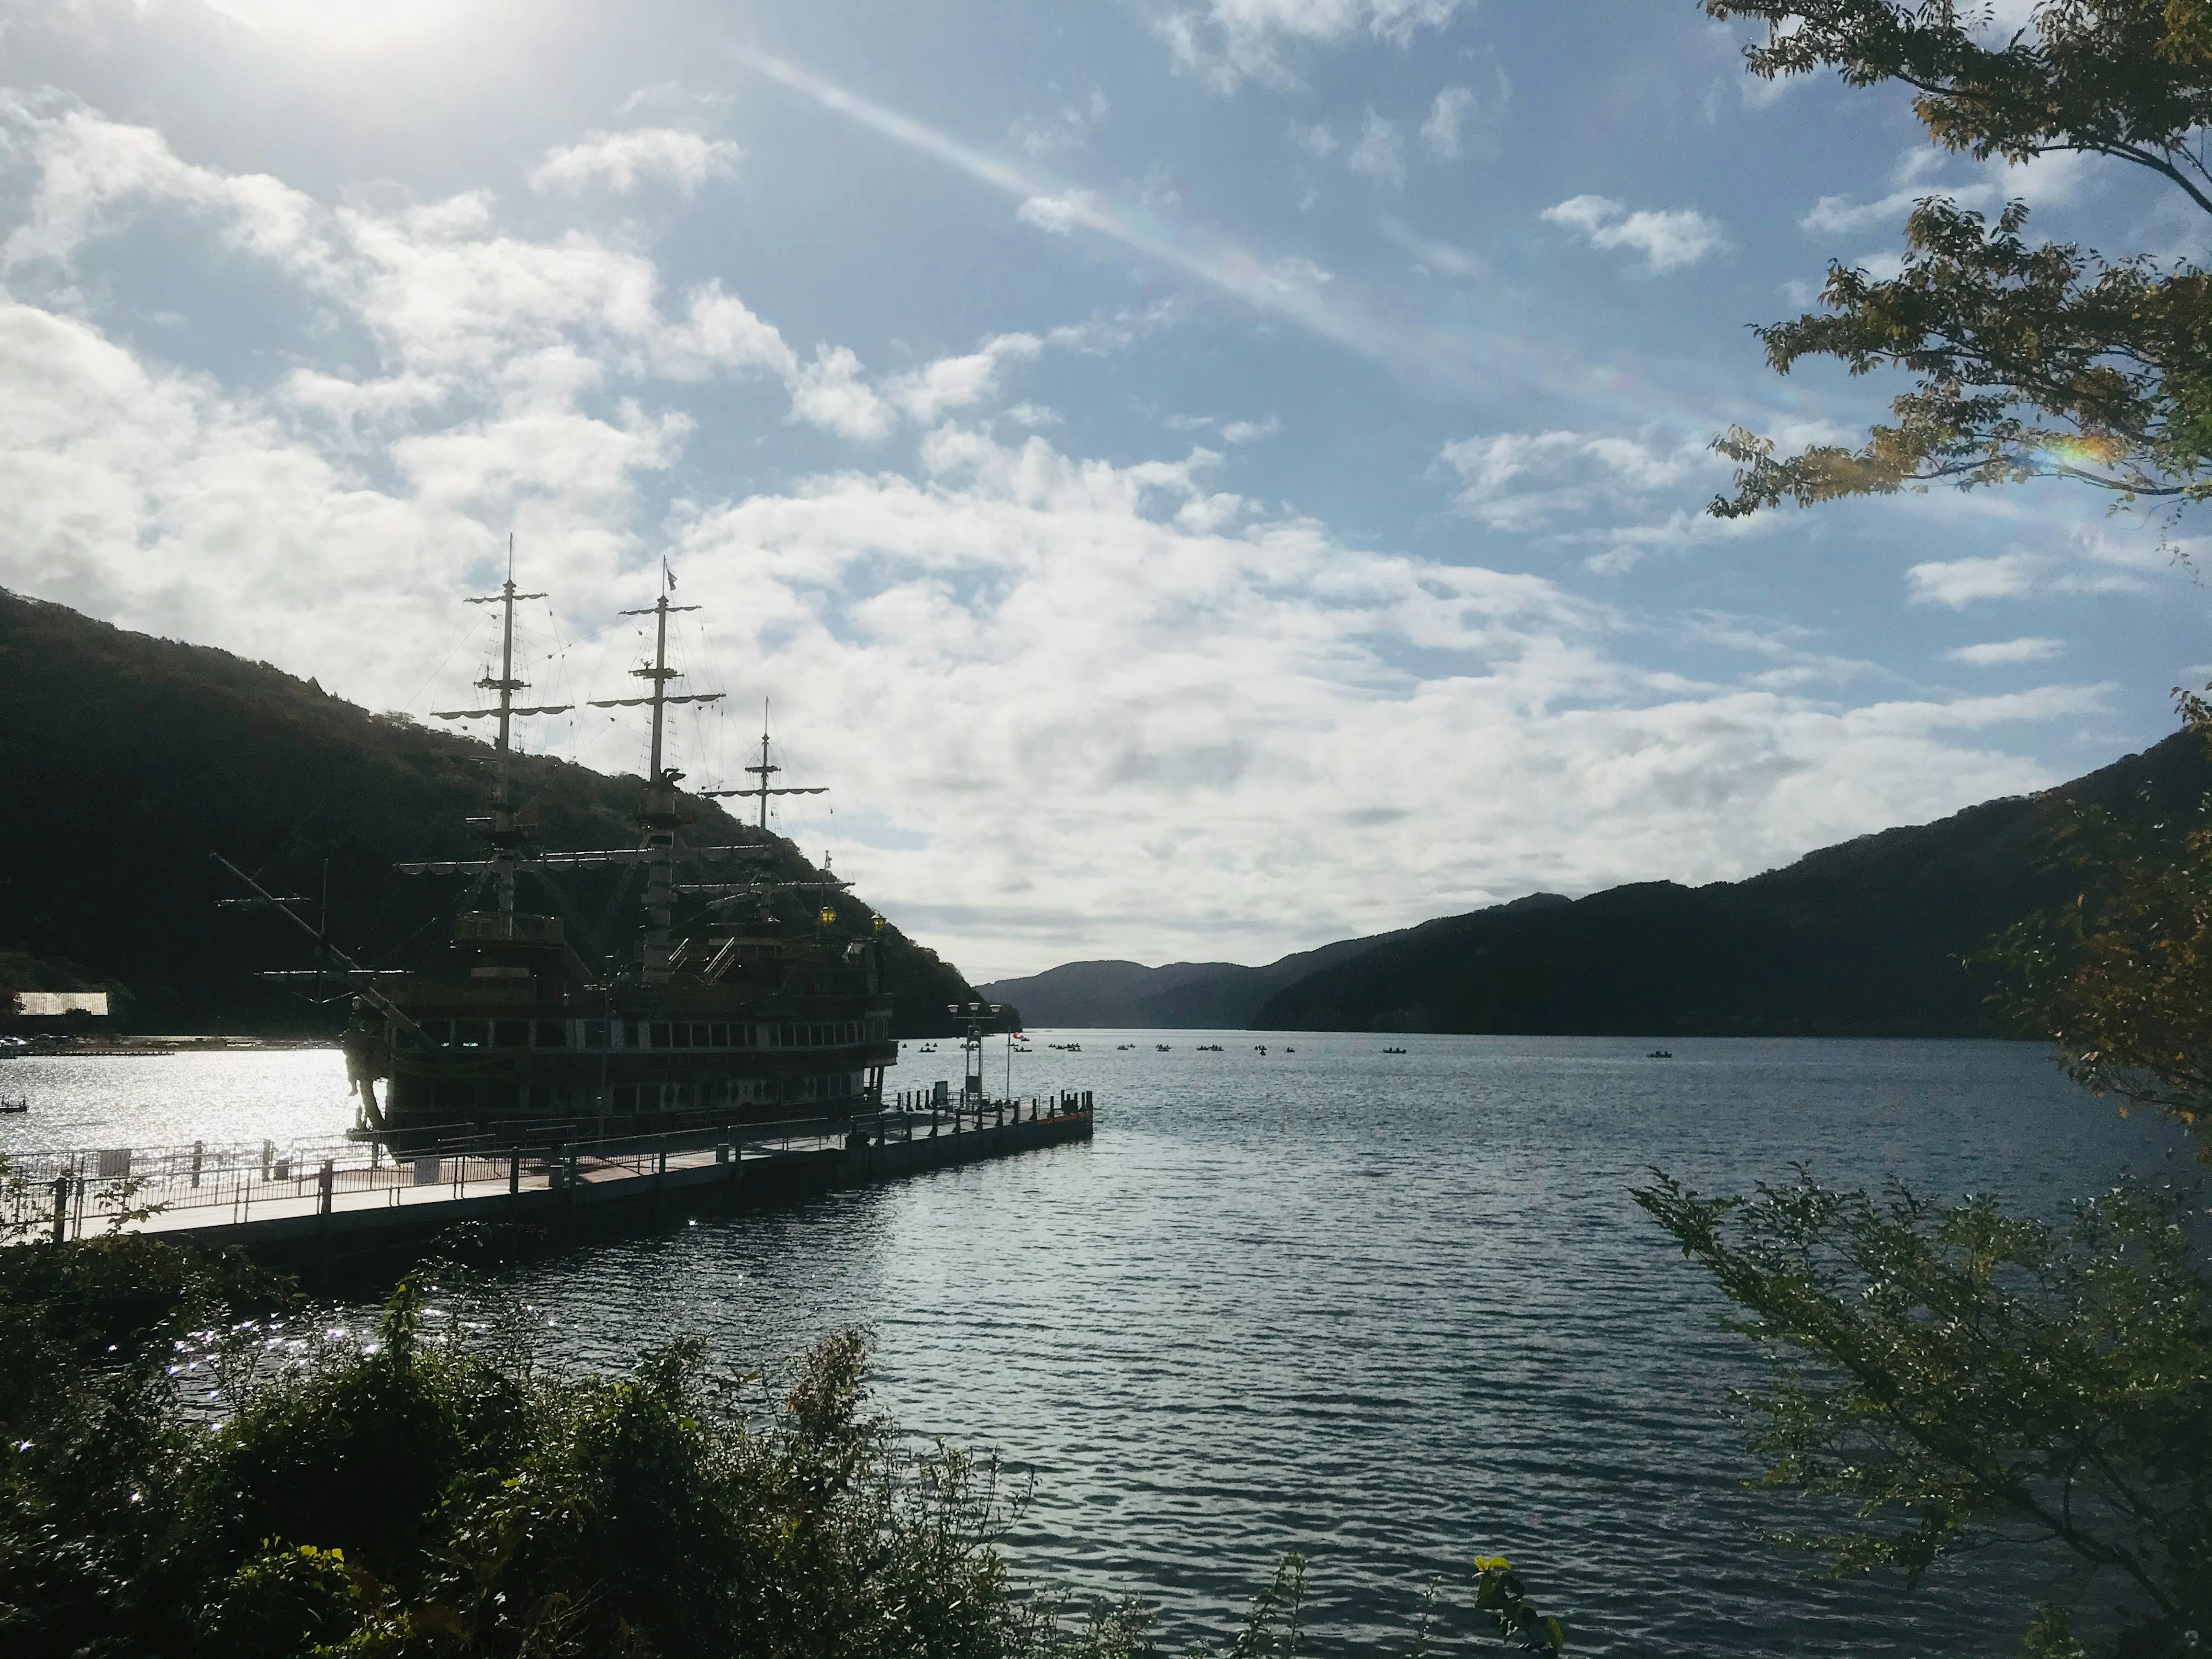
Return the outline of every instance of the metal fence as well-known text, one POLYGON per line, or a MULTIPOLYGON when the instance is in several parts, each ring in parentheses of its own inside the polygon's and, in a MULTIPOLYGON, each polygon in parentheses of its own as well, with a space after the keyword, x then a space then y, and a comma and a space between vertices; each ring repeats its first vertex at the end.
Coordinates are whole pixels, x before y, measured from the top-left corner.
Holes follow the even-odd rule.
POLYGON ((0 1242, 29 1237, 64 1239, 120 1226, 235 1224, 258 1214, 314 1212, 550 1188, 647 1176, 688 1164, 790 1155, 951 1133, 1087 1109, 1089 1097, 1069 1094, 1048 1100, 956 1103, 837 1119, 818 1118, 700 1127, 659 1134, 583 1139, 532 1125, 529 1139, 458 1133, 396 1154, 377 1143, 336 1138, 21 1152, 0 1157, 0 1242))

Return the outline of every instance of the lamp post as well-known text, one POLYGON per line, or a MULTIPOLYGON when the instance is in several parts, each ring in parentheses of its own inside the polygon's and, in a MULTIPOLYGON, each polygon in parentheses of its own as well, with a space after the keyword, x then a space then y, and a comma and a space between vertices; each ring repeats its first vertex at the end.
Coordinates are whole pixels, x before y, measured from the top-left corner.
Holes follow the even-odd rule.
POLYGON ((948 1005, 948 1012, 957 1018, 965 1017, 966 1030, 963 1041, 963 1097, 980 1103, 983 1094, 982 1060, 983 1026, 987 1019, 1002 1012, 1001 1006, 977 1001, 963 1006, 957 1003, 948 1005))

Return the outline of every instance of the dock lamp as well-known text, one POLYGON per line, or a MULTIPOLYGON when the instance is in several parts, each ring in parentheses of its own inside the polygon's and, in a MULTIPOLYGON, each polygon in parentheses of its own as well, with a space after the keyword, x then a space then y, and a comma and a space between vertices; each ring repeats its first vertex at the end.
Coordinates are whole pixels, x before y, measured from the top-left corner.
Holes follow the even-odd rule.
POLYGON ((957 1003, 948 1005, 948 1012, 957 1018, 964 1016, 967 1023, 963 1042, 964 1073, 963 1096, 979 1102, 984 1094, 981 1059, 984 1023, 1002 1012, 1002 1006, 976 1001, 963 1005, 957 1003))

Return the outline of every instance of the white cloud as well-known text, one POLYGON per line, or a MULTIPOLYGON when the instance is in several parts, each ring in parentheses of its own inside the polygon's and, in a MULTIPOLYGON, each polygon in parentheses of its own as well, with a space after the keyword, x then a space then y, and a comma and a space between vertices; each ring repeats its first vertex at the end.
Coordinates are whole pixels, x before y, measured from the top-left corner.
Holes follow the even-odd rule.
POLYGON ((1040 159, 1059 153, 1085 149, 1091 133, 1104 123, 1110 112, 1110 102, 1103 90, 1094 88, 1084 100, 1063 103, 1058 110, 1046 116, 1022 116, 1011 124, 1008 135, 1031 157, 1040 159))
POLYGON ((1726 251, 1729 246, 1721 223, 1692 209, 1630 211, 1623 203, 1595 195, 1582 195, 1559 203, 1540 216, 1546 221, 1579 234, 1600 249, 1629 248, 1644 255, 1647 273, 1656 275, 1693 265, 1712 253, 1726 251))
POLYGON ((2020 199, 2034 207, 2065 204, 2077 198, 2094 167, 2095 158, 2072 152, 2057 152, 2017 164, 1994 156, 1979 165, 1978 177, 1959 178, 1948 173, 1954 158, 1930 145, 1916 145, 1901 153, 1891 173, 1892 190, 1880 197, 1863 203, 1845 195, 1821 196, 1798 222, 1808 234, 1829 236, 1852 235, 1874 227, 1901 227, 1907 215, 1922 199, 1946 197, 1965 209, 1993 215, 2007 200, 2020 199))
MULTIPOLYGON (((678 316, 661 310, 659 271, 648 258, 577 233, 543 243, 502 234, 492 194, 479 190, 386 211, 324 205, 265 175, 228 176, 178 160, 158 133, 74 108, 53 114, 16 102, 0 104, 0 130, 37 169, 29 211, 0 249, 0 265, 65 270, 86 241, 123 232, 140 208, 164 200, 194 210, 228 242, 258 256, 356 319, 379 344, 388 373, 367 378, 301 371, 283 382, 290 403, 349 429, 452 402, 465 386, 497 400, 513 418, 541 418, 625 377, 698 380, 720 374, 768 373, 787 385, 794 419, 866 442, 890 430, 892 409, 864 381, 858 360, 848 348, 823 346, 810 362, 716 281, 690 290, 678 316)), ((494 442, 477 451, 489 460, 508 453, 494 442)))
POLYGON ((1243 445, 1261 441, 1277 434, 1282 429, 1279 417, 1271 416, 1262 422, 1231 421, 1225 423, 1219 429, 1224 441, 1232 445, 1243 445))
POLYGON ((1420 129, 1422 137, 1434 154, 1444 159, 1455 159, 1462 153, 1462 130, 1476 103, 1474 94, 1466 87, 1454 86, 1443 88, 1436 96, 1430 112, 1420 129))
POLYGON ((1401 132, 1397 125, 1381 117, 1370 109, 1364 118, 1361 137, 1346 160, 1351 171, 1393 185, 1402 185, 1405 178, 1401 132))
POLYGON ((1093 199, 1087 192, 1072 190, 1058 196, 1036 196, 1024 200, 1017 209, 1017 219, 1054 234, 1067 235, 1077 224, 1084 222, 1096 210, 1093 199))
POLYGON ((1462 0, 1204 0, 1204 3, 1179 6, 1155 16, 1152 28, 1169 47, 1176 72, 1197 75, 1218 92, 1231 92, 1249 79, 1279 87, 1296 86, 1297 79, 1281 57, 1286 45, 1316 46, 1334 44, 1361 34, 1406 46, 1419 28, 1443 29, 1462 9, 1462 0))
POLYGON ((25 154, 37 176, 26 215, 0 246, 0 270, 66 262, 87 240, 106 233, 114 215, 155 199, 178 202, 202 210, 220 223, 227 243, 301 271, 328 268, 334 255, 325 238, 325 216, 312 199, 266 174, 225 174, 181 161, 153 130, 112 123, 85 109, 66 108, 54 114, 11 94, 0 94, 0 138, 25 154))
POLYGON ((1699 488, 1721 469, 1705 441, 1693 438, 1668 441, 1651 434, 1633 437, 1560 428, 1534 433, 1502 433, 1455 441, 1444 446, 1439 457, 1461 479, 1456 502, 1459 512, 1493 528, 1511 531, 1538 529, 1563 515, 1584 512, 1603 502, 1619 502, 1658 492, 1699 488))
POLYGON ((1484 264, 1473 252, 1419 234, 1401 221, 1387 217, 1381 226, 1386 234, 1413 255, 1420 267, 1463 279, 1481 276, 1484 264))
POLYGON ((1332 130, 1324 123, 1317 123, 1309 125, 1293 123, 1290 130, 1294 142, 1310 155, 1316 158, 1325 158, 1339 149, 1339 141, 1332 130))
POLYGON ((967 408, 997 393, 1002 366, 1012 362, 1034 360, 1044 343, 1036 335, 1010 333, 991 337, 976 352, 939 359, 886 384, 885 392, 890 400, 921 422, 933 422, 948 410, 967 408))
POLYGON ((1954 648, 1943 653, 1946 659, 1967 665, 1981 667, 2038 663, 2051 660, 2063 653, 2065 642, 2057 639, 2029 636, 2002 641, 1978 643, 1954 648))
POLYGON ((1912 602, 1940 604, 1956 609, 1983 599, 2021 597, 2032 592, 2045 562, 2028 553, 2013 551, 1996 556, 1925 562, 1911 567, 1905 574, 1912 602))
POLYGON ((672 128, 644 128, 615 131, 594 131, 573 145, 553 148, 527 177, 531 187, 538 191, 577 194, 599 186, 619 194, 631 193, 648 176, 662 175, 688 196, 712 179, 732 174, 742 153, 736 143, 672 128))
POLYGON ((814 360, 802 366, 792 386, 793 417, 860 441, 872 441, 886 435, 891 426, 890 406, 861 379, 861 363, 849 347, 818 345, 814 360))

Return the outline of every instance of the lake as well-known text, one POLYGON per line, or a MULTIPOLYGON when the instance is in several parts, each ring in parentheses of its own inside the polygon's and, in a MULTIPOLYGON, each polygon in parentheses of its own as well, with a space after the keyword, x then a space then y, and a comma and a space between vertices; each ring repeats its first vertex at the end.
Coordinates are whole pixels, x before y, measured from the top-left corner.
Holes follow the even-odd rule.
MULTIPOLYGON (((1902 1179, 1930 1194, 1990 1191, 2045 1213, 2128 1168, 2191 1170, 2172 1130, 2080 1095, 2036 1046, 1972 1042, 1669 1040, 1670 1060, 1634 1041, 1263 1034, 1181 1032, 1042 1032, 1012 1066, 1017 1093, 1089 1087, 1100 1102, 1096 1140, 584 1251, 514 1271, 514 1285, 547 1317, 546 1352, 555 1362, 623 1368, 647 1344, 696 1333, 730 1361, 769 1364, 848 1324, 874 1334, 882 1400, 910 1433, 993 1448, 1039 1484, 1006 1550, 1025 1577, 1157 1604, 1169 1650, 1231 1631, 1283 1551, 1307 1555, 1313 1647, 1334 1654, 1379 1640, 1404 1651, 1427 1583, 1463 1584, 1471 1553, 1511 1555, 1581 1654, 2012 1654, 2039 1564, 1998 1556, 1940 1568, 1920 1590, 1808 1579, 1805 1562, 1759 1541, 1776 1501, 1753 1491, 1723 1389, 1757 1379, 1742 1341, 1715 1328, 1717 1299, 1628 1199, 1655 1164, 1707 1191, 1787 1179, 1798 1161, 1832 1184, 1902 1179)), ((0 1120, 0 1147, 325 1135, 351 1121, 338 1056, 322 1051, 5 1063, 0 1091, 31 1094, 33 1115, 0 1120)), ((957 1077, 957 1048, 906 1054, 894 1087, 957 1077)))

